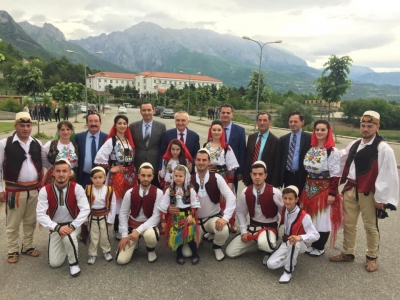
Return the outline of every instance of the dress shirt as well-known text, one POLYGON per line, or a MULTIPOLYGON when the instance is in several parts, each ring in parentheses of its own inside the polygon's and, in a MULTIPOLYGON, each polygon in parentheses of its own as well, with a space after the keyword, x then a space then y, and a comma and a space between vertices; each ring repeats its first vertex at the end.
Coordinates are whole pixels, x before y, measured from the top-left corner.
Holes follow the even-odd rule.
MULTIPOLYGON (((263 138, 262 136, 260 148, 257 160, 263 160, 261 159, 264 148, 267 140, 269 136, 269 131, 268 131, 264 133, 263 134, 263 138)), ((260 131, 257 136, 257 138, 255 142, 255 146, 257 144, 259 136, 260 136, 260 131)))
MULTIPOLYGON (((205 185, 209 179, 209 174, 208 170, 204 178, 204 185, 202 189, 200 182, 198 174, 196 174, 196 181, 199 185, 199 189, 198 194, 201 207, 197 211, 197 215, 199 219, 210 217, 216 215, 221 212, 220 204, 212 202, 207 193, 205 189, 205 185)), ((226 200, 226 207, 224 211, 223 218, 227 221, 229 221, 236 207, 236 198, 232 191, 227 184, 222 176, 215 174, 216 179, 218 188, 221 194, 226 200)))
MULTIPOLYGON (((249 212, 245 195, 247 188, 242 191, 238 205, 237 210, 237 216, 240 226, 241 235, 247 232, 247 216, 249 212)), ((256 200, 255 205, 255 210, 253 220, 257 222, 264 223, 269 223, 278 222, 279 219, 278 214, 272 218, 267 218, 263 215, 260 204, 259 205, 256 200)), ((281 191, 277 188, 273 188, 273 200, 277 207, 279 215, 281 212, 283 207, 283 203, 281 191)), ((257 200, 257 191, 254 185, 252 191, 257 200)), ((265 189, 265 183, 261 190, 261 195, 265 189)))
MULTIPOLYGON (((123 238, 128 236, 128 222, 130 218, 138 222, 145 222, 136 229, 141 235, 145 231, 150 228, 155 227, 159 224, 160 218, 160 212, 158 208, 158 205, 161 200, 163 196, 163 192, 159 189, 157 189, 157 193, 152 215, 149 219, 144 215, 143 208, 140 209, 139 215, 135 218, 132 217, 130 213, 131 211, 131 195, 132 189, 130 189, 126 192, 122 201, 121 208, 119 214, 119 231, 123 238)), ((139 195, 143 196, 143 190, 140 185, 139 195)))
MULTIPOLYGON (((184 143, 186 146, 187 136, 187 128, 185 128, 185 130, 181 133, 183 133, 183 137, 184 143)), ((177 139, 179 139, 180 141, 181 135, 180 136, 181 132, 177 129, 177 139)))
MULTIPOLYGON (((26 158, 23 163, 19 174, 18 181, 25 182, 35 181, 38 180, 38 176, 37 171, 29 153, 30 145, 34 138, 29 137, 26 144, 20 140, 16 133, 13 138, 12 142, 18 141, 19 143, 26 153, 27 160, 26 158)), ((4 191, 2 186, 3 178, 3 168, 5 149, 7 141, 7 138, 0 140, 0 192, 4 191)), ((42 148, 42 143, 38 140, 37 141, 42 148)))
MULTIPOLYGON (((108 189, 107 186, 103 185, 102 189, 98 189, 93 186, 92 193, 93 197, 95 198, 91 207, 93 209, 102 209, 106 207, 106 198, 108 189)), ((114 191, 111 199, 110 210, 107 216, 107 223, 113 224, 115 219, 116 207, 117 203, 116 202, 116 197, 114 191)))
POLYGON ((144 140, 146 130, 146 126, 147 124, 150 125, 149 131, 150 129, 150 139, 151 137, 152 130, 153 120, 148 123, 146 123, 143 119, 142 124, 142 136, 144 140))
POLYGON ((229 145, 230 139, 230 138, 232 127, 232 123, 231 121, 229 125, 225 127, 224 125, 224 128, 225 132, 226 136, 226 140, 229 145), (225 128, 227 128, 227 130, 225 130, 225 128))
MULTIPOLYGON (((320 235, 315 228, 312 222, 310 215, 306 214, 302 221, 303 228, 306 233, 300 236, 305 243, 311 243, 317 241, 320 237, 320 235)), ((290 227, 291 229, 293 223, 297 218, 299 211, 300 213, 300 208, 296 205, 294 209, 291 211, 285 210, 284 224, 285 228, 284 229, 285 235, 291 236, 290 235, 290 227)))
MULTIPOLYGON (((299 170, 300 152, 300 147, 302 130, 298 131, 300 132, 294 133, 292 132, 290 137, 289 146, 288 150, 290 147, 293 136, 295 134, 297 138, 296 141, 295 150, 293 156, 292 167, 292 171, 294 171, 294 172, 299 170)), ((304 158, 305 157, 301 158, 301 162, 302 162, 304 158)))
MULTIPOLYGON (((85 173, 90 174, 93 167, 93 165, 95 157, 92 157, 91 149, 92 141, 93 137, 92 139, 93 134, 92 134, 88 131, 87 130, 85 145, 85 151, 84 166, 83 170, 85 173)), ((94 133, 96 145, 96 149, 99 149, 99 145, 100 131, 95 134, 94 133)))
MULTIPOLYGON (((52 230, 60 223, 65 223, 70 222, 76 228, 80 227, 87 220, 90 210, 89 204, 84 190, 81 185, 77 184, 74 192, 78 207, 80 211, 77 217, 74 220, 69 212, 65 204, 61 206, 60 203, 58 188, 55 188, 56 192, 56 197, 58 204, 57 209, 52 220, 47 213, 49 207, 48 198, 47 192, 45 186, 40 190, 38 198, 38 202, 36 210, 37 212, 37 219, 40 224, 44 227, 48 228, 52 230)), ((67 186, 62 189, 64 197, 66 196, 67 186)), ((64 198, 64 203, 66 203, 68 199, 64 198)))

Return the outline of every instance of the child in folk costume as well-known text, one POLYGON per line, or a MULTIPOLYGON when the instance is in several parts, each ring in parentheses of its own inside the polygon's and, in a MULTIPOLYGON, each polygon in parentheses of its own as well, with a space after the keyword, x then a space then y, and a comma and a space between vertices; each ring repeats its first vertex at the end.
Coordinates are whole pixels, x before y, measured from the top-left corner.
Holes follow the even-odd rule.
POLYGON ((173 174, 174 176, 173 183, 165 193, 158 206, 161 212, 167 213, 168 207, 170 204, 174 204, 179 208, 180 212, 173 215, 167 214, 167 223, 165 235, 169 245, 172 249, 177 252, 176 262, 182 266, 185 262, 182 252, 183 244, 187 243, 192 251, 192 264, 194 265, 200 263, 200 258, 197 251, 197 244, 199 231, 197 229, 196 210, 201 206, 197 194, 190 184, 190 172, 184 165, 178 165, 174 170, 173 174))
POLYGON ((307 248, 305 243, 317 241, 320 236, 313 225, 311 218, 305 211, 299 208, 297 204, 299 191, 296 186, 291 185, 285 188, 282 192, 284 207, 281 214, 281 225, 284 224, 284 233, 283 240, 279 247, 275 250, 267 261, 267 266, 271 269, 275 269, 284 267, 284 272, 278 281, 281 283, 288 283, 291 278, 293 270, 297 263, 297 257, 299 253, 304 253, 307 248))
POLYGON ((102 250, 104 257, 108 263, 112 261, 111 248, 108 232, 108 226, 111 226, 114 221, 116 206, 116 197, 112 187, 104 185, 106 178, 106 173, 104 168, 98 166, 91 170, 91 179, 93 183, 92 185, 87 185, 85 192, 88 199, 91 210, 89 217, 89 233, 90 241, 88 249, 89 258, 87 263, 91 265, 95 263, 97 255, 97 249, 99 245, 102 250))
POLYGON ((192 159, 191 155, 186 146, 180 139, 175 139, 170 142, 164 155, 163 154, 162 168, 159 172, 159 176, 161 185, 164 185, 164 192, 172 185, 173 179, 173 172, 176 166, 181 165, 186 166, 191 173, 192 167, 192 159))

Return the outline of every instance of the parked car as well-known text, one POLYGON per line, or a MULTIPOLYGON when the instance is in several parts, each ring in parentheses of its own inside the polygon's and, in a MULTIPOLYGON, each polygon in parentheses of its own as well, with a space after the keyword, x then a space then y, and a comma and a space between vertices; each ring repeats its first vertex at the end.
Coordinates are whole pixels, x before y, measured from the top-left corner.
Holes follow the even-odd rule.
POLYGON ((135 108, 135 105, 128 103, 123 103, 123 107, 124 106, 127 108, 135 108))
POLYGON ((87 111, 87 107, 85 105, 81 105, 80 108, 81 113, 86 113, 87 111))
POLYGON ((157 116, 161 114, 161 112, 166 108, 162 106, 157 106, 156 108, 155 106, 155 111, 154 115, 157 116))
POLYGON ((175 114, 173 110, 174 109, 166 109, 168 108, 164 109, 161 113, 160 117, 163 118, 174 118, 174 114, 175 114))
POLYGON ((104 104, 104 109, 111 109, 111 106, 107 104, 105 106, 104 104))
POLYGON ((118 114, 127 114, 127 108, 124 106, 120 106, 118 109, 118 114))

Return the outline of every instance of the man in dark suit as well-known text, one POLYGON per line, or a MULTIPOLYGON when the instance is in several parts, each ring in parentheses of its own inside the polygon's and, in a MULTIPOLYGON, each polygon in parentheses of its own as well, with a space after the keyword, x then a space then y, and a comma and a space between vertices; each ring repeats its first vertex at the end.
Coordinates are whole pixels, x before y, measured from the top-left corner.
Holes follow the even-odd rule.
POLYGON ((76 134, 76 141, 78 145, 79 152, 78 159, 78 183, 85 188, 87 184, 91 184, 90 174, 91 170, 94 166, 95 155, 91 155, 93 151, 96 153, 101 147, 104 143, 108 135, 105 133, 100 131, 101 125, 101 118, 99 114, 90 114, 86 116, 86 125, 88 130, 84 132, 76 134), (95 149, 92 150, 92 148, 93 138, 95 142, 95 149))
POLYGON ((250 174, 252 164, 256 161, 264 161, 267 167, 267 174, 266 183, 267 183, 276 187, 280 187, 280 167, 281 153, 280 140, 268 130, 271 125, 272 118, 270 114, 262 112, 257 115, 257 120, 258 132, 252 134, 248 137, 246 153, 248 153, 245 164, 243 168, 243 181, 246 186, 253 184, 250 174))
POLYGON ((233 106, 229 104, 222 104, 220 112, 220 117, 223 124, 228 145, 231 147, 234 153, 239 164, 239 168, 235 172, 235 178, 234 183, 235 189, 237 192, 238 185, 238 181, 242 180, 243 171, 243 167, 245 163, 246 155, 246 136, 244 128, 238 125, 232 123, 233 115, 233 106))
POLYGON ((281 151, 282 155, 280 171, 281 171, 280 177, 281 177, 280 183, 285 186, 294 185, 298 187, 300 194, 305 184, 307 173, 304 167, 303 162, 305 155, 311 146, 311 134, 301 131, 304 124, 304 115, 298 111, 294 111, 289 116, 289 126, 292 132, 281 137, 280 136, 281 146, 281 151))
MULTIPOLYGON (((158 174, 159 159, 162 136, 166 130, 165 124, 153 120, 154 108, 152 104, 148 102, 143 102, 140 106, 140 110, 143 120, 135 122, 129 125, 130 130, 135 144, 136 152, 134 162, 137 171, 143 162, 149 162, 154 168, 154 174, 158 174)), ((154 176, 152 183, 154 186, 160 187, 157 176, 154 176)))
POLYGON ((193 174, 194 172, 194 160, 197 153, 200 148, 199 135, 195 132, 187 128, 189 122, 189 116, 187 112, 183 111, 179 111, 174 116, 176 128, 165 131, 163 135, 161 140, 161 144, 159 156, 159 171, 162 167, 162 158, 167 148, 169 143, 174 139, 178 139, 184 142, 190 153, 193 159, 192 163, 193 165, 193 174))

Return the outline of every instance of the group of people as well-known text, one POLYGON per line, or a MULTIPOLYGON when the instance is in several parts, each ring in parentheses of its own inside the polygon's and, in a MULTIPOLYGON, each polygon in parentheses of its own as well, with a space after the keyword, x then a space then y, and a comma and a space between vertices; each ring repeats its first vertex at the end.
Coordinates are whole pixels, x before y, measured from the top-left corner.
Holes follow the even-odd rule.
POLYGON ((31 110, 27 104, 23 107, 23 111, 29 113, 32 120, 45 121, 52 121, 52 112, 56 122, 60 122, 60 116, 62 111, 63 113, 63 120, 68 120, 69 114, 69 108, 67 104, 65 104, 63 108, 60 108, 57 104, 53 111, 52 110, 50 106, 46 104, 36 104, 31 110))
POLYGON ((207 109, 208 120, 210 120, 219 119, 220 117, 220 107, 211 107, 207 109))
POLYGON ((144 102, 140 107, 142 120, 130 124, 126 115, 116 115, 112 129, 108 134, 101 131, 101 117, 97 114, 89 114, 86 118, 87 131, 75 135, 72 124, 66 120, 59 123, 56 139, 44 144, 30 136, 32 128, 30 115, 24 112, 16 114, 15 135, 0 141, 0 170, 6 184, 5 191, 0 190, 0 199, 7 202, 8 263, 16 263, 19 258, 19 226, 23 224, 22 253, 35 258, 41 253, 33 246, 33 233, 37 219, 40 225, 50 230, 49 249, 49 262, 52 267, 59 267, 67 256, 72 277, 80 274, 78 255, 78 236, 86 241, 88 227, 88 264, 95 264, 99 246, 107 262, 113 259, 107 226, 114 226, 115 239, 119 240, 116 260, 119 265, 128 263, 143 238, 148 253, 147 260, 152 263, 158 259, 155 249, 160 237, 176 254, 176 262, 182 266, 188 256, 194 266, 201 261, 197 249, 202 239, 210 240, 216 260, 221 261, 226 257, 237 257, 255 248, 266 253, 262 263, 272 269, 285 268, 279 282, 286 283, 290 281, 299 253, 305 252, 314 258, 322 255, 329 237, 333 247, 340 227, 344 228, 343 252, 329 259, 334 262, 353 262, 358 218, 361 213, 367 235, 366 270, 370 272, 377 270, 379 235, 377 218, 385 218, 387 209, 395 209, 398 203, 399 187, 396 161, 392 148, 378 135, 380 115, 373 111, 366 111, 359 121, 362 138, 351 143, 346 149, 338 150, 335 146, 329 121, 321 120, 315 121, 312 135, 303 131, 304 119, 302 113, 297 111, 290 114, 288 120, 291 132, 278 139, 270 130, 272 119, 269 113, 258 113, 257 118, 257 132, 246 137, 243 127, 232 123, 233 107, 225 103, 220 109, 220 120, 212 120, 206 143, 200 147, 199 135, 188 128, 189 116, 184 110, 175 114, 175 128, 166 131, 165 124, 153 120, 154 109, 151 103, 144 102), (236 233, 238 220, 240 233, 232 239, 223 251, 230 232, 236 233), (239 180, 247 186, 235 201, 239 180), (279 225, 284 225, 282 243, 278 244, 279 225), (343 198, 337 187, 344 182, 343 198))

